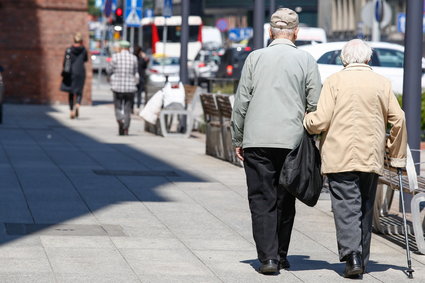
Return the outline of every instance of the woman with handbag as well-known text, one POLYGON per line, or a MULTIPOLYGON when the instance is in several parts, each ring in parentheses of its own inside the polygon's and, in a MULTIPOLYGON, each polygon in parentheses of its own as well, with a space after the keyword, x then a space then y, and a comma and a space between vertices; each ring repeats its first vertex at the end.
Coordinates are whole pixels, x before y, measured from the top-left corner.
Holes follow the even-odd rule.
POLYGON ((62 80, 61 90, 69 93, 69 97, 70 117, 72 119, 79 116, 79 108, 81 103, 83 90, 86 76, 84 63, 87 62, 88 58, 87 52, 83 44, 82 34, 78 32, 73 36, 74 44, 66 50, 64 60, 62 76, 63 76, 63 82, 62 80))
POLYGON ((339 259, 346 262, 344 277, 351 278, 361 278, 366 269, 369 260, 371 237, 373 207, 377 185, 378 175, 382 175, 384 162, 385 145, 388 145, 391 167, 405 167, 407 138, 404 113, 400 107, 394 94, 389 80, 374 72, 368 64, 372 55, 372 50, 367 43, 359 39, 355 39, 348 42, 341 51, 341 58, 344 65, 343 69, 329 77, 324 83, 316 111, 306 114, 304 121, 304 125, 310 134, 318 134, 323 133, 321 143, 322 173, 328 177, 337 236, 339 259), (392 125, 388 142, 386 138, 386 129, 388 124, 392 125))

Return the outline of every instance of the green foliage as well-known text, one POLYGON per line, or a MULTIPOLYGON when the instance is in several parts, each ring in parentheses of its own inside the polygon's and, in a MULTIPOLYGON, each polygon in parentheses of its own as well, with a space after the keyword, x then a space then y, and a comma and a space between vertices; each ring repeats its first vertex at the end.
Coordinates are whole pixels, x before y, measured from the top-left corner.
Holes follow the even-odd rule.
POLYGON ((89 14, 97 17, 101 16, 102 13, 100 9, 95 6, 95 0, 88 0, 88 12, 89 14))
MULTIPOLYGON (((424 131, 425 133, 425 92, 423 92, 421 96, 421 130, 423 134, 421 135, 421 139, 424 140, 425 140, 424 131)), ((400 105, 401 107, 402 105, 402 97, 401 95, 397 95, 397 99, 400 105)))

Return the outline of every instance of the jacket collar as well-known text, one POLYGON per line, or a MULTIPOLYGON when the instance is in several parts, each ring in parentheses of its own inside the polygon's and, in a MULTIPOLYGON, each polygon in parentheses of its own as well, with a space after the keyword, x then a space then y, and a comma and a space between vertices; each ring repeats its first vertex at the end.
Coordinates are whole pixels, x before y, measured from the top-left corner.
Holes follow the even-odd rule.
POLYGON ((271 46, 272 46, 280 44, 285 44, 293 47, 296 48, 296 47, 293 42, 288 39, 280 38, 276 39, 275 39, 268 45, 271 46))
POLYGON ((368 64, 360 63, 352 63, 348 65, 342 70, 372 70, 372 69, 368 64))

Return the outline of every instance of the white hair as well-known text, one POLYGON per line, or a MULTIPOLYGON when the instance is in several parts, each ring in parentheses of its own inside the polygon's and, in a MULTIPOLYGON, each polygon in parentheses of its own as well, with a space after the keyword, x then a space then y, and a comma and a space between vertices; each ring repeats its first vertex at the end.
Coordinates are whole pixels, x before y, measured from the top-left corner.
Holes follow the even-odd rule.
POLYGON ((282 29, 280 28, 270 27, 272 35, 276 38, 277 37, 281 37, 290 38, 294 35, 295 31, 296 28, 290 29, 282 29))
POLYGON ((367 63, 371 58, 372 54, 372 50, 370 46, 364 41, 360 39, 353 39, 346 43, 342 49, 341 56, 342 61, 344 66, 354 63, 367 63))

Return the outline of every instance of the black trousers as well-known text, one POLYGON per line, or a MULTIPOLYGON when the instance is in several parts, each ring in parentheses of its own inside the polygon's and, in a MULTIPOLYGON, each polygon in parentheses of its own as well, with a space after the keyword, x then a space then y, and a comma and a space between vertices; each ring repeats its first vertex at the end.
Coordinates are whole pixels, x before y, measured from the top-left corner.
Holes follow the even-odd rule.
POLYGON ((378 175, 373 173, 357 172, 345 172, 338 173, 328 174, 332 205, 337 235, 337 239, 340 261, 346 261, 346 256, 354 252, 358 252, 362 254, 364 268, 369 261, 372 225, 373 209, 378 179, 378 175))
POLYGON ((277 148, 246 148, 244 151, 244 164, 247 180, 249 205, 251 213, 253 234, 259 260, 264 261, 270 259, 279 259, 287 256, 295 214, 295 198, 285 190, 278 185, 279 176, 285 159, 290 150, 277 148))
POLYGON ((134 99, 134 93, 124 93, 114 92, 114 100, 115 112, 116 120, 118 121, 122 121, 124 124, 124 129, 128 129, 130 125, 131 116, 131 112, 134 99))
POLYGON ((82 93, 69 93, 69 106, 71 111, 73 110, 74 106, 74 95, 76 98, 76 104, 81 104, 82 98, 82 93))

